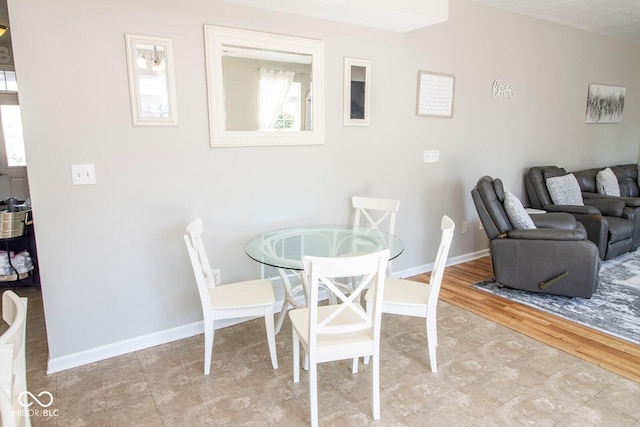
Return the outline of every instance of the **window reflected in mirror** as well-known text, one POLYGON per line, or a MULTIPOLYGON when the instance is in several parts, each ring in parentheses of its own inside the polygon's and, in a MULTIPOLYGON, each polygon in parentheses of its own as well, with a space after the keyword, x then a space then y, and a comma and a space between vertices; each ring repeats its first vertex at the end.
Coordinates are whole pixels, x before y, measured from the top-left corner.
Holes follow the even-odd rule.
POLYGON ((311 104, 311 90, 312 56, 307 54, 244 48, 223 45, 222 78, 224 87, 225 129, 229 131, 260 131, 276 130, 307 131, 312 130, 312 120, 306 121, 305 117, 312 117, 311 111, 305 111, 311 104))
POLYGON ((323 42, 318 40, 205 25, 205 32, 209 101, 211 145, 215 146, 320 144, 324 142, 322 97, 323 75, 323 42))

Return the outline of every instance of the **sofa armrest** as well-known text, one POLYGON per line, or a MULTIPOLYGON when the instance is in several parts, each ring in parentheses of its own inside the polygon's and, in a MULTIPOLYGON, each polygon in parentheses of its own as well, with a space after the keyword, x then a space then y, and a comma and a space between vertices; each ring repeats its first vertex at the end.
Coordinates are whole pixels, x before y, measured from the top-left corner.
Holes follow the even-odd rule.
POLYGON ((608 216, 621 217, 625 206, 625 202, 621 200, 617 199, 592 199, 585 199, 585 205, 591 206, 597 208, 603 216, 608 216))
POLYGON ((620 197, 620 200, 624 201, 626 206, 629 207, 640 207, 640 197, 620 197))
POLYGON ((545 240, 568 241, 578 241, 587 239, 587 234, 584 228, 570 230, 564 229, 554 229, 543 228, 539 229, 515 229, 508 232, 507 235, 510 238, 524 240, 545 240))
POLYGON ((640 197, 622 197, 606 195, 598 194, 600 193, 582 192, 583 199, 599 199, 618 200, 622 200, 625 204, 625 206, 630 207, 640 207, 640 197))
POLYGON ((596 207, 588 205, 581 206, 575 205, 559 205, 554 204, 550 205, 544 205, 543 209, 549 212, 564 212, 572 214, 589 215, 601 215, 600 211, 596 207))
POLYGON ((530 216, 537 228, 547 228, 569 230, 576 229, 576 224, 577 222, 574 216, 568 213, 562 212, 554 212, 556 213, 535 214, 530 216))

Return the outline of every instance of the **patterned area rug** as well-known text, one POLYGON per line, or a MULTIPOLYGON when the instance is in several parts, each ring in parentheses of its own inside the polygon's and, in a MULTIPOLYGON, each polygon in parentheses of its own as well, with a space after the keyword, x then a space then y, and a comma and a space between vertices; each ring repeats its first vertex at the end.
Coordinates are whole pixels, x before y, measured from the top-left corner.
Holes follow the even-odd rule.
POLYGON ((528 292, 501 287, 493 279, 473 284, 474 287, 517 302, 524 304, 640 345, 640 250, 639 250, 602 263, 599 275, 599 283, 598 288, 590 300, 577 297, 573 298, 528 292))

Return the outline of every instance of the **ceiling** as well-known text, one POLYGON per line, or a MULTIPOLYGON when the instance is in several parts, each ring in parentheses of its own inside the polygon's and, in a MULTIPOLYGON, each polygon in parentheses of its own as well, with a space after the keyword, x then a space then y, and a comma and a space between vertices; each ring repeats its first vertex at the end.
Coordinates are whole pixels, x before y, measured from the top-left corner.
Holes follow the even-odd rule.
MULTIPOLYGON (((386 29, 391 31, 406 32, 445 21, 447 17, 448 0, 265 0, 224 0, 229 2, 341 22, 386 29), (441 8, 444 1, 444 12, 441 8)), ((469 0, 474 2, 599 34, 640 44, 640 0, 469 0)))
POLYGON ((493 7, 529 16, 556 23, 623 40, 640 43, 640 0, 472 0, 471 1, 493 7))
MULTIPOLYGON (((469 0, 480 4, 556 23, 615 38, 640 44, 640 0, 469 0)), ((394 28, 386 28, 395 31, 405 32, 442 21, 444 19, 425 19, 424 15, 428 10, 425 5, 437 3, 442 0, 422 0, 420 13, 405 13, 417 3, 409 1, 403 2, 407 5, 407 10, 398 10, 399 0, 385 1, 381 0, 362 2, 355 0, 307 0, 308 4, 315 4, 315 9, 335 9, 336 5, 341 5, 344 13, 344 5, 351 3, 355 6, 364 4, 379 5, 389 4, 388 10, 398 15, 398 21, 407 20, 406 24, 394 21, 394 28)), ((281 10, 285 5, 290 12, 292 3, 305 3, 301 0, 295 2, 284 0, 254 0, 253 5, 268 9, 281 10)), ((359 17, 355 15, 350 23, 375 27, 381 27, 385 24, 374 24, 390 20, 394 15, 387 12, 381 20, 379 15, 372 16, 368 22, 363 22, 362 9, 360 9, 359 17)), ((7 0, 0 0, 0 24, 8 26, 7 0)), ((4 43, 10 43, 10 30, 0 40, 4 43)), ((237 3, 249 4, 252 0, 231 0, 237 3)), ((317 16, 331 20, 339 20, 324 16, 317 16)), ((348 17, 340 20, 343 22, 349 22, 348 17)))

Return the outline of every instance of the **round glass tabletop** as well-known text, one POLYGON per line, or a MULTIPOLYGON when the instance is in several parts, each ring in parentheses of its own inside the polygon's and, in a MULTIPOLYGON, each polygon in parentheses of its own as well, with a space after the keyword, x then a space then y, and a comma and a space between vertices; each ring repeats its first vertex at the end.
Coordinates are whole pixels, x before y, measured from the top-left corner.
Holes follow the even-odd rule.
POLYGON ((388 233, 363 227, 356 227, 344 225, 318 225, 287 228, 266 232, 251 239, 247 244, 245 249, 248 256, 261 263, 275 267, 293 270, 303 270, 302 259, 304 255, 327 257, 341 257, 362 255, 380 251, 386 249, 390 249, 390 260, 400 255, 404 249, 403 241, 396 236, 388 233))

